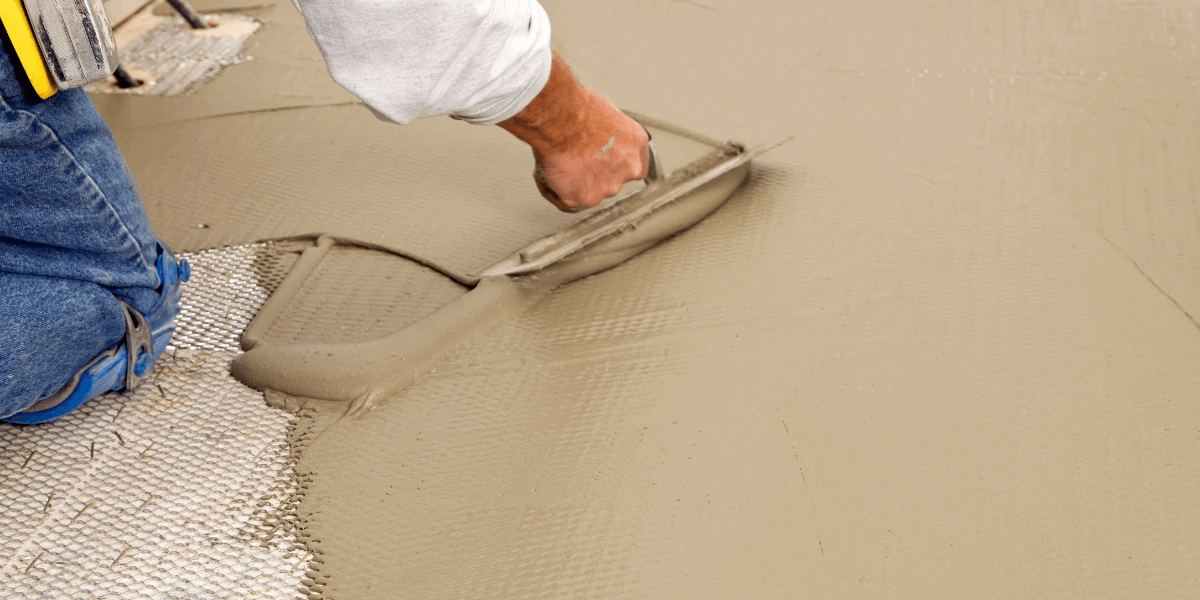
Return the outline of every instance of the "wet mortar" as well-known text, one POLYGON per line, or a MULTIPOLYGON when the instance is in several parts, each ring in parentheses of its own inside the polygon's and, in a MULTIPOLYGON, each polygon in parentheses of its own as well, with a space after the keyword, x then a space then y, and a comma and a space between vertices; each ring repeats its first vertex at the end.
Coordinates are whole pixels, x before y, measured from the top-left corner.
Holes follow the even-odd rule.
MULTIPOLYGON (((368 413, 330 426, 340 408, 270 393, 273 404, 301 411, 294 447, 304 495, 298 509, 304 538, 321 556, 312 589, 328 598, 463 597, 839 597, 1051 596, 1067 598, 1196 597, 1200 542, 1197 415, 1200 292, 1194 179, 1200 97, 1195 15, 1179 1, 905 3, 615 2, 599 5, 547 1, 558 48, 586 79, 620 104, 708 134, 755 144, 797 136, 757 160, 747 182, 723 208, 688 232, 603 273, 563 286, 368 413)), ((277 4, 247 50, 256 60, 233 66, 193 97, 97 99, 131 163, 157 228, 170 244, 189 250, 313 233, 336 233, 428 257, 470 273, 567 222, 532 192, 528 150, 498 131, 437 119, 402 128, 379 123, 329 80, 292 7, 277 4)))

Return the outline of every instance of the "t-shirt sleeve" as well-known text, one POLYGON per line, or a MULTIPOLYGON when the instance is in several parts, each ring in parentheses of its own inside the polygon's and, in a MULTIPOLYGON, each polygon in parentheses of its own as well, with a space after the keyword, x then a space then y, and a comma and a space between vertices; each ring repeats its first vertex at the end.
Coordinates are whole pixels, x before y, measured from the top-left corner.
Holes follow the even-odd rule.
POLYGON ((292 0, 305 19, 310 34, 321 51, 333 80, 362 100, 380 119, 406 124, 418 118, 446 115, 480 125, 494 124, 517 114, 538 94, 548 79, 551 63, 549 18, 537 0, 292 0))

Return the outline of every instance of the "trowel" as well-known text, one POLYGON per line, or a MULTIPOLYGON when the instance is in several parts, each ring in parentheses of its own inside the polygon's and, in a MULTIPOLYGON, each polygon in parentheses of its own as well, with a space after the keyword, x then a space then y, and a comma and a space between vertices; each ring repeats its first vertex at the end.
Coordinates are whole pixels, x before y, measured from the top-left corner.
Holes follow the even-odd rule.
MULTIPOLYGON (((695 192, 732 173, 739 184, 746 174, 751 156, 741 145, 730 142, 723 143, 707 155, 668 175, 663 175, 655 143, 652 139, 649 143, 649 168, 644 187, 590 213, 552 235, 532 243, 481 272, 479 277, 520 275, 537 271, 565 259, 595 243, 637 226, 652 213, 695 192)), ((683 225, 680 229, 690 226, 694 222, 683 225)))
POLYGON ((346 416, 373 408, 378 402, 399 393, 444 360, 499 325, 524 311, 556 287, 613 267, 700 221, 726 201, 748 175, 753 153, 740 144, 715 140, 642 115, 630 114, 647 128, 676 135, 711 149, 708 153, 668 173, 652 140, 651 163, 646 179, 632 190, 589 211, 554 234, 534 242, 472 276, 452 277, 473 289, 426 318, 384 338, 358 343, 304 344, 274 344, 264 336, 326 254, 337 244, 371 246, 350 240, 319 236, 316 245, 304 251, 287 277, 246 328, 241 345, 246 352, 234 361, 231 373, 240 381, 259 390, 272 389, 296 396, 350 402, 346 416))

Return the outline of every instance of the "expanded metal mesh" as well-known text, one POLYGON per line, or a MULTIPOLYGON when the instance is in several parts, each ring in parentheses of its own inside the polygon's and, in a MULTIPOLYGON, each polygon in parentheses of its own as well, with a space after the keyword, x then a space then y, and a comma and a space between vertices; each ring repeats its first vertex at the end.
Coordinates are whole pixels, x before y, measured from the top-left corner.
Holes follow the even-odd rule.
POLYGON ((129 93, 143 95, 176 95, 189 94, 214 77, 226 66, 249 60, 243 53, 247 40, 261 25, 256 19, 242 15, 204 15, 205 20, 216 25, 213 29, 194 30, 180 17, 156 18, 157 25, 150 30, 139 34, 119 49, 121 64, 135 78, 143 80, 145 84, 134 88, 122 89, 113 85, 111 79, 87 86, 86 90, 93 93, 129 93))
POLYGON ((310 558, 295 538, 294 506, 298 498, 286 435, 291 413, 267 407, 261 394, 230 379, 229 368, 242 329, 288 264, 286 254, 269 245, 257 244, 181 255, 192 263, 193 280, 185 286, 175 343, 157 363, 153 379, 131 394, 110 393, 95 399, 57 422, 38 426, 0 426, 0 598, 307 598, 304 580, 310 558))

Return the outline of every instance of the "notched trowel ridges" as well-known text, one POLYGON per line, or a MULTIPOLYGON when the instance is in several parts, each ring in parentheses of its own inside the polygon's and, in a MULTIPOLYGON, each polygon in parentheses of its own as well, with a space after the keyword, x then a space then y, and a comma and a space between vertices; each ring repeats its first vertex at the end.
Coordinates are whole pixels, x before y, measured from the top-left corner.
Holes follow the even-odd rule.
MULTIPOLYGON (((386 337, 366 342, 278 345, 255 339, 244 345, 248 351, 233 362, 232 373, 241 382, 258 389, 272 389, 297 396, 350 402, 346 414, 354 414, 402 391, 449 356, 524 311, 556 287, 615 266, 702 220, 725 202, 747 177, 753 153, 732 142, 720 143, 673 128, 669 131, 714 149, 707 154, 675 170, 652 184, 585 216, 552 235, 530 244, 480 274, 473 289, 428 317, 386 337)), ((285 308, 279 305, 263 317, 267 318, 285 308)), ((247 332, 258 331, 252 323, 247 332)))

